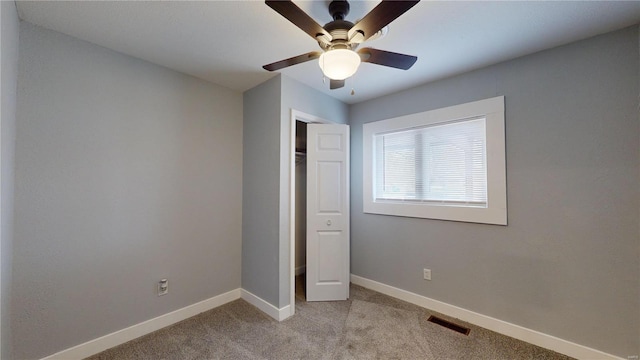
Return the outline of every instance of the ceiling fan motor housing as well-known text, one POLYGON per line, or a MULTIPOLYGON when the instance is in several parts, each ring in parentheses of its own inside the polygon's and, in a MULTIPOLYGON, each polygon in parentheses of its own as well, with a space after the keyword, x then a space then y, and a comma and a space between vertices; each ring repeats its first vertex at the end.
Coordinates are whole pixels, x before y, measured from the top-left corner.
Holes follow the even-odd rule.
POLYGON ((350 6, 348 2, 343 0, 333 0, 329 6, 329 12, 334 20, 324 25, 324 29, 331 35, 331 41, 326 41, 326 38, 321 37, 317 40, 323 50, 345 49, 354 50, 358 47, 358 43, 353 43, 349 41, 348 31, 355 25, 351 22, 346 20, 345 19, 349 12, 350 6))
POLYGON ((357 43, 353 43, 348 40, 348 33, 349 29, 353 26, 353 23, 343 20, 335 20, 325 25, 325 29, 331 36, 331 42, 323 41, 323 38, 320 38, 318 42, 321 48, 326 51, 336 49, 346 49, 355 50, 359 44, 357 43))

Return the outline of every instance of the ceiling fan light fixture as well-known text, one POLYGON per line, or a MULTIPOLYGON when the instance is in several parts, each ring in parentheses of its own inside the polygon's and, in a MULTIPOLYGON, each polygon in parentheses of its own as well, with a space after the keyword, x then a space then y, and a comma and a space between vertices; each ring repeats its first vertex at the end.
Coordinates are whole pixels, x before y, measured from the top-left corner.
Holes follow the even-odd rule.
POLYGON ((320 56, 319 65, 324 75, 329 78, 335 80, 343 80, 348 78, 355 74, 361 62, 360 56, 355 51, 348 49, 334 49, 325 52, 320 56))

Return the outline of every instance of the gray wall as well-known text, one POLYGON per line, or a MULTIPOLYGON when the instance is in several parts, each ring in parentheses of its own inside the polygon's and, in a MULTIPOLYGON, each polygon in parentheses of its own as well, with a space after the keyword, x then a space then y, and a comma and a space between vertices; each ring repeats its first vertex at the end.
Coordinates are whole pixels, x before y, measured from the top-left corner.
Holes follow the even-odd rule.
POLYGON ((278 308, 289 305, 290 281, 289 277, 290 255, 289 222, 289 193, 290 111, 293 109, 340 123, 347 123, 348 106, 339 101, 285 76, 277 76, 244 93, 243 102, 244 111, 243 218, 242 283, 243 289, 247 290, 278 308))
POLYGON ((0 180, 1 188, 0 257, 1 274, 0 285, 0 359, 11 359, 11 314, 10 310, 12 294, 11 290, 12 270, 14 182, 15 131, 16 117, 16 101, 18 66, 19 28, 19 20, 14 1, 1 1, 0 6, 1 22, 1 57, 0 61, 1 67, 1 110, 0 133, 1 157, 0 180))
POLYGON ((640 209, 639 175, 640 123, 638 116, 639 72, 638 27, 633 27, 539 53, 352 106, 350 115, 352 135, 352 273, 531 329, 626 358, 640 353, 640 286, 638 281, 640 261, 639 213, 640 209), (364 214, 362 208, 362 124, 369 122, 497 96, 505 95, 509 226, 498 226, 364 214), (422 281, 422 268, 432 268, 433 281, 422 281))
POLYGON ((242 97, 239 93, 58 33, 21 23, 17 111, 14 264, 13 281, 13 323, 14 353, 17 358, 41 357, 240 287, 242 178, 242 97), (156 281, 166 277, 170 283, 170 294, 160 297, 156 293, 156 281))
POLYGON ((278 261, 279 263, 278 242, 279 220, 278 216, 279 176, 279 130, 281 77, 277 76, 243 93, 244 124, 243 129, 243 193, 242 262, 242 288, 252 293, 275 306, 278 306, 278 261))

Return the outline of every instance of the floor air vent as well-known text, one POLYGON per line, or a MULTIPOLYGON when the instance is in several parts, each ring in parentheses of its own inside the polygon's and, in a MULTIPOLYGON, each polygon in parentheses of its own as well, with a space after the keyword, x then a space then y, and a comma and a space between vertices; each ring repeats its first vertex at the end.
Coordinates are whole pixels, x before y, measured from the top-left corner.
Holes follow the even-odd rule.
POLYGON ((465 335, 469 335, 470 329, 456 324, 435 316, 431 315, 428 319, 427 321, 437 324, 457 332, 465 335))

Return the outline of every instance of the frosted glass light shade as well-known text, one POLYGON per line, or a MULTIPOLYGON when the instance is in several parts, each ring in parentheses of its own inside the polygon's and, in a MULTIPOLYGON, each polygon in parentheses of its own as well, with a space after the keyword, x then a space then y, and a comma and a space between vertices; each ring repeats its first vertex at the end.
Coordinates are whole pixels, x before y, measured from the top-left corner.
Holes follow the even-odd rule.
POLYGON ((333 50, 330 50, 321 54, 319 61, 319 65, 326 77, 335 80, 343 80, 352 76, 357 70, 361 61, 360 56, 354 51, 346 49, 337 49, 333 50))

